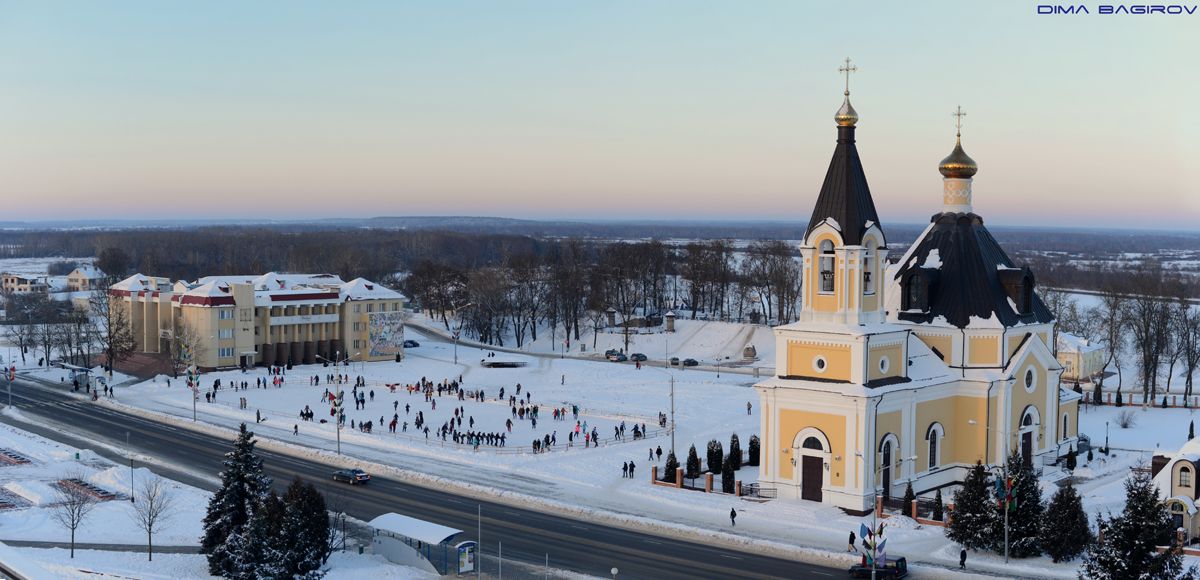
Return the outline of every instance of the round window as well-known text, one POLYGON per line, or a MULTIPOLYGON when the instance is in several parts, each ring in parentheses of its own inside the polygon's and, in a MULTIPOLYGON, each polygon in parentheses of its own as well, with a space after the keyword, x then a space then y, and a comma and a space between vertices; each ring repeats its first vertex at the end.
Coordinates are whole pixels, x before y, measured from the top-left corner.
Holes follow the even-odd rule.
POLYGON ((814 368, 819 372, 825 372, 827 365, 826 359, 822 356, 818 356, 814 358, 813 363, 814 368))
POLYGON ((1031 369, 1025 373, 1024 381, 1024 385, 1026 390, 1032 392, 1035 386, 1035 376, 1034 371, 1031 369))
POLYGON ((879 362, 879 367, 880 371, 885 373, 889 370, 890 366, 890 359, 886 356, 882 356, 879 362))

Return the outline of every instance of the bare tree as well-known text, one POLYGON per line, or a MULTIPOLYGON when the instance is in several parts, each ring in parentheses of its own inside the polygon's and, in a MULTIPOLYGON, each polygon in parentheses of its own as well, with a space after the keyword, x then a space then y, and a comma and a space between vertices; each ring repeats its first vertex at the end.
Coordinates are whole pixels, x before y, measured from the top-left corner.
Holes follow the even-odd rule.
POLYGON ((1104 345, 1106 361, 1100 373, 1099 384, 1102 389, 1105 376, 1105 370, 1110 366, 1116 366, 1118 377, 1117 389, 1119 394, 1122 383, 1122 358, 1127 348, 1125 323, 1127 312, 1127 298, 1113 286, 1109 285, 1101 292, 1099 305, 1092 309, 1090 317, 1094 320, 1094 327, 1097 328, 1104 345))
POLYGON ((114 365, 131 356, 136 351, 136 342, 127 311, 121 304, 115 304, 106 287, 94 292, 89 299, 89 304, 95 329, 95 335, 105 356, 105 366, 111 371, 114 365))
MULTIPOLYGON (((62 526, 70 531, 70 558, 74 557, 75 538, 76 532, 90 513, 99 503, 96 497, 75 486, 65 485, 61 482, 55 486, 55 501, 51 506, 54 519, 62 526)), ((68 479, 81 480, 83 475, 77 473, 68 475, 68 479)))
POLYGON ((195 364, 206 352, 203 341, 195 329, 185 323, 179 323, 169 340, 169 352, 172 365, 173 376, 178 377, 179 373, 185 371, 189 365, 195 364))
POLYGON ((147 534, 148 560, 152 561, 153 549, 153 536, 156 529, 172 516, 175 507, 174 496, 168 483, 160 477, 153 476, 143 479, 140 489, 140 501, 133 504, 133 518, 137 526, 147 534))

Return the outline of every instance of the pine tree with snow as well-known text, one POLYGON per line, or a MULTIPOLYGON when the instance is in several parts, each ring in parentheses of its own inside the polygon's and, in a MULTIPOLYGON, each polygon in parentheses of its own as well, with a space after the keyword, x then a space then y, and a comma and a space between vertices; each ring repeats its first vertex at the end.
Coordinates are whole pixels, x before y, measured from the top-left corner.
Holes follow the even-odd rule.
POLYGON ((735 432, 731 437, 728 456, 729 456, 729 460, 734 471, 740 470, 742 463, 742 453, 739 438, 735 432))
POLYGON ((912 505, 916 498, 910 481, 907 485, 903 496, 902 515, 912 518, 914 514, 912 509, 912 505))
POLYGON ((945 530, 946 537, 952 541, 972 550, 977 550, 991 547, 992 522, 995 518, 996 512, 991 492, 987 473, 978 461, 968 474, 966 479, 953 496, 953 506, 950 516, 950 521, 945 530))
POLYGON ((694 485, 694 480, 700 476, 701 472, 701 464, 695 447, 693 444, 690 448, 686 462, 685 473, 685 477, 692 480, 694 485))
POLYGON ((234 573, 236 552, 230 542, 234 537, 243 538, 253 510, 265 500, 272 480, 263 474, 261 461, 255 453, 255 436, 242 424, 232 452, 226 454, 221 475, 221 485, 211 498, 203 522, 203 533, 200 552, 207 556, 210 574, 229 577, 234 573))
POLYGON ((724 455, 723 447, 720 442, 714 439, 708 443, 706 458, 707 471, 715 474, 719 472, 723 463, 724 455))
POLYGON ((1191 578, 1195 576, 1195 567, 1184 570, 1181 552, 1171 549, 1161 554, 1156 551, 1156 545, 1173 545, 1173 523, 1149 475, 1144 472, 1136 472, 1125 481, 1126 503, 1121 514, 1106 518, 1098 515, 1097 524, 1102 531, 1101 540, 1088 545, 1079 577, 1097 579, 1154 578, 1191 578))
POLYGON ((760 466, 760 438, 756 435, 752 435, 748 444, 748 460, 747 464, 751 466, 760 466))
POLYGON ((995 517, 993 521, 992 544, 998 553, 1004 553, 1005 528, 1004 509, 1008 510, 1008 530, 1009 554, 1013 557, 1022 558, 1040 555, 1041 549, 1038 539, 1045 509, 1042 499, 1038 477, 1031 467, 1025 466, 1020 454, 1013 452, 1007 460, 1007 475, 1012 481, 1012 500, 1007 506, 1002 503, 1003 497, 998 494, 995 498, 995 517))
POLYGON ((331 553, 330 528, 327 508, 323 495, 310 483, 305 483, 297 477, 288 488, 282 500, 284 505, 279 533, 276 537, 278 543, 277 548, 282 557, 282 567, 289 577, 317 578, 331 553))
POLYGON ((668 454, 668 456, 664 468, 664 472, 661 480, 668 483, 676 483, 676 477, 679 466, 679 463, 673 451, 668 454))
POLYGON ((721 484, 723 493, 730 494, 734 493, 735 489, 735 475, 733 467, 733 462, 730 456, 726 456, 722 464, 721 475, 721 484))
POLYGON ((934 500, 932 519, 936 521, 944 521, 944 505, 940 487, 936 492, 934 500))
POLYGON ((283 551, 290 540, 282 535, 281 530, 284 508, 282 500, 272 491, 251 509, 250 519, 244 528, 231 534, 228 542, 230 557, 230 572, 224 576, 233 580, 281 580, 292 577, 285 567, 283 551))
POLYGON ((1082 506, 1081 498, 1068 478, 1068 483, 1057 491, 1051 500, 1041 526, 1039 541, 1044 552, 1056 562, 1069 561, 1085 551, 1092 540, 1092 534, 1089 526, 1088 517, 1082 506))

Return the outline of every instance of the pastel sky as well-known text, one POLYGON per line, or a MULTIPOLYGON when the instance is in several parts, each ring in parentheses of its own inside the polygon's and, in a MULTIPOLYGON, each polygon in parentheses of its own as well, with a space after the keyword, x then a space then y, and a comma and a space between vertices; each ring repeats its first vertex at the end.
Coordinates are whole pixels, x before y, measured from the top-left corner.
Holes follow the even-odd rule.
POLYGON ((1195 228, 1200 215, 1200 117, 1195 110, 1200 88, 1200 12, 1192 16, 1038 16, 1035 2, 561 1, 429 1, 419 2, 91 2, 0 2, 0 221, 81 218, 302 218, 318 216, 463 215, 582 219, 807 219, 834 146, 833 114, 841 102, 840 60, 850 55, 860 70, 851 80, 852 100, 860 115, 859 146, 881 217, 886 222, 922 222, 939 208, 941 185, 935 164, 953 148, 953 108, 965 108, 964 146, 979 164, 974 207, 992 224, 1195 228))

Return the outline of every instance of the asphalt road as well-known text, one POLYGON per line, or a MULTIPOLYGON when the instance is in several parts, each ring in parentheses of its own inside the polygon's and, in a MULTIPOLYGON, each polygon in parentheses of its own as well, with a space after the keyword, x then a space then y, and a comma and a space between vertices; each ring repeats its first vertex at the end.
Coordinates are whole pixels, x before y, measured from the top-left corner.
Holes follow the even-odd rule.
MULTIPOLYGON (((462 539, 476 539, 477 509, 482 508, 482 548, 485 571, 493 572, 498 543, 502 543, 504 561, 514 560, 540 567, 548 556, 551 567, 607 578, 612 567, 620 569, 619 578, 807 578, 842 577, 847 571, 617 528, 476 499, 448 490, 431 489, 376 476, 369 485, 352 487, 328 480, 334 467, 315 461, 260 450, 265 468, 280 492, 296 475, 313 481, 325 495, 332 508, 340 508, 356 519, 369 520, 386 512, 397 512, 463 530, 462 539)), ((17 379, 12 388, 12 401, 28 422, 0 415, 2 421, 73 446, 88 448, 121 464, 129 460, 123 455, 95 443, 106 443, 117 450, 124 449, 127 431, 135 454, 156 458, 151 467, 163 476, 205 489, 214 489, 223 454, 231 448, 231 441, 99 406, 62 390, 17 379)), ((524 572, 505 567, 510 577, 519 577, 524 572)), ((5 401, 6 393, 0 389, 0 401, 5 401)))

